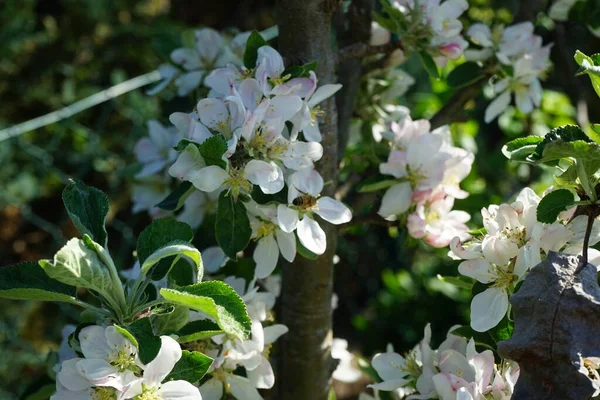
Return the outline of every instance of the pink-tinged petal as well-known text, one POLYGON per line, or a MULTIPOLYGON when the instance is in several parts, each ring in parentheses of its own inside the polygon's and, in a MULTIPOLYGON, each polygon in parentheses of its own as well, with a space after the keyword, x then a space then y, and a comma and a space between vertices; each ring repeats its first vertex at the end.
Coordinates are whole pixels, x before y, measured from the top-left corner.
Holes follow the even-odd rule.
POLYGON ((294 261, 296 254, 296 238, 294 234, 286 232, 279 228, 276 232, 276 237, 279 248, 281 254, 286 260, 290 262, 294 261))
POLYGON ((471 302, 471 327, 478 332, 485 332, 496 326, 504 317, 508 309, 508 296, 504 290, 500 288, 488 288, 483 292, 476 295, 471 302))
POLYGON ((281 118, 284 122, 289 120, 302 108, 303 103, 299 96, 291 95, 284 96, 275 96, 270 100, 270 104, 264 117, 267 119, 281 118))
POLYGON ((277 208, 277 218, 280 229, 285 232, 289 233, 293 232, 296 228, 299 221, 299 212, 296 210, 280 204, 277 208))
MULTIPOLYGON (((222 36, 216 30, 209 28, 204 28, 195 31, 196 50, 201 61, 211 64, 215 61, 218 55, 222 50, 224 45, 222 36)), ((207 67, 211 65, 206 65, 207 67)))
POLYGON ((205 78, 204 83, 205 85, 215 91, 219 96, 225 96, 229 93, 230 89, 230 82, 240 82, 242 79, 241 73, 233 66, 229 66, 225 68, 219 68, 214 70, 205 78))
POLYGON ((315 254, 320 255, 324 253, 326 249, 326 237, 325 233, 317 222, 305 215, 304 217, 297 225, 297 231, 298 237, 303 246, 315 254))
POLYGON ((198 388, 186 381, 182 380, 176 380, 164 383, 156 393, 161 395, 163 400, 202 400, 202 397, 198 388))
POLYGON ((394 216, 402 214, 408 210, 412 202, 411 198, 413 192, 410 183, 406 182, 402 182, 391 187, 386 191, 382 199, 382 202, 378 214, 384 218, 388 218, 394 216))
POLYGON ((176 64, 181 66, 188 71, 191 70, 199 69, 201 66, 200 60, 197 53, 192 49, 184 48, 180 48, 173 51, 170 56, 172 61, 176 64))
POLYGON ((212 192, 216 190, 229 178, 229 173, 218 166, 209 166, 196 170, 190 171, 186 176, 186 180, 190 181, 197 189, 206 192, 212 192))
POLYGON ((175 340, 168 336, 161 336, 161 347, 155 358, 144 367, 143 377, 147 384, 151 387, 159 386, 162 381, 166 378, 182 355, 182 351, 180 345, 175 340))
POLYGON ((319 198, 317 202, 318 207, 315 211, 315 213, 322 217, 325 220, 333 224, 337 225, 349 222, 352 218, 352 213, 349 208, 339 201, 327 196, 319 198))
POLYGON ((426 223, 417 213, 413 213, 408 216, 407 227, 409 233, 412 237, 417 238, 421 238, 425 237, 426 233, 426 223))
POLYGON ((259 84, 255 79, 249 78, 241 82, 238 88, 238 92, 242 100, 243 104, 246 108, 252 112, 256 109, 262 100, 263 96, 262 90, 259 84))
POLYGON ((275 270, 279 256, 279 250, 278 245, 273 235, 267 235, 259 240, 253 254, 253 258, 256 264, 255 276, 259 279, 263 279, 270 275, 275 270))
POLYGON ((285 68, 284 66, 283 59, 279 53, 273 48, 269 46, 263 46, 258 49, 257 58, 259 65, 257 68, 264 68, 266 75, 270 78, 279 77, 285 68))

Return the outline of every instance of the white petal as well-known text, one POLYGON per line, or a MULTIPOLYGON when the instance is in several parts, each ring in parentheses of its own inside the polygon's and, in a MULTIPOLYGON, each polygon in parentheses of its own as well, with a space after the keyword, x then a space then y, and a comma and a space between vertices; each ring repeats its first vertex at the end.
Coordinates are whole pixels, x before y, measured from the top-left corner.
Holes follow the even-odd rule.
POLYGON ((286 96, 276 96, 271 99, 270 104, 265 115, 265 118, 268 119, 280 118, 284 121, 288 121, 299 111, 303 104, 302 100, 299 96, 290 95, 286 96))
POLYGON ((318 122, 313 123, 315 124, 308 124, 302 131, 305 139, 310 142, 321 142, 322 140, 322 136, 320 131, 318 122))
POLYGON ((257 59, 260 67, 265 69, 268 77, 278 77, 285 70, 283 59, 279 53, 273 48, 269 46, 263 46, 258 49, 257 55, 257 59))
POLYGON ((215 165, 192 171, 187 174, 186 179, 190 181, 197 189, 206 192, 212 192, 219 188, 229 176, 228 172, 215 165))
POLYGON ((187 73, 180 76, 175 80, 175 84, 178 89, 177 94, 181 97, 186 96, 194 90, 200 86, 203 77, 205 73, 204 71, 195 71, 187 73))
POLYGON ((196 145, 190 143, 179 156, 174 164, 169 168, 168 173, 173 177, 182 180, 187 180, 187 176, 192 172, 204 168, 206 164, 196 145))
POLYGON ((223 393, 223 385, 221 381, 217 379, 213 378, 203 384, 199 389, 202 395, 202 400, 221 400, 223 393))
POLYGON ((202 400, 202 397, 198 388, 186 381, 182 380, 176 380, 165 383, 161 386, 161 388, 156 392, 162 395, 161 399, 168 400, 202 400))
POLYGON ((260 160, 250 160, 246 165, 244 171, 244 176, 252 183, 258 185, 265 194, 270 194, 277 193, 282 190, 285 184, 284 179, 283 172, 276 164, 267 162, 260 160))
POLYGON ((206 272, 213 273, 217 272, 221 267, 224 263, 226 259, 226 255, 220 247, 216 246, 213 246, 202 250, 201 255, 206 272))
POLYGON ((349 222, 352 218, 352 213, 349 208, 339 201, 327 196, 319 198, 317 202, 318 208, 315 212, 325 220, 333 224, 337 225, 349 222))
POLYGON ((269 361, 263 356, 260 363, 257 368, 247 371, 248 378, 256 388, 261 389, 268 389, 272 388, 275 382, 275 378, 273 370, 271 365, 269 361))
POLYGON ((236 399, 241 400, 262 400, 262 398, 257 390, 248 379, 243 377, 231 374, 228 374, 226 378, 227 383, 229 383, 231 393, 236 399))
POLYGON ((175 340, 168 336, 161 336, 161 347, 156 357, 145 366, 143 375, 144 379, 149 386, 154 387, 159 386, 160 384, 172 370, 175 365, 182 355, 182 351, 179 344, 175 340))
POLYGON ((496 326, 504 317, 508 309, 508 296, 505 291, 500 288, 488 288, 483 292, 476 295, 471 302, 471 327, 478 332, 484 332, 496 326))
POLYGON ((510 104, 511 96, 511 91, 506 90, 495 99, 489 104, 485 111, 485 122, 489 123, 506 110, 510 104))
POLYGON ((492 281, 493 277, 491 273, 493 271, 493 267, 491 263, 484 258, 476 258, 464 261, 459 265, 458 270, 460 274, 469 277, 473 278, 482 283, 488 283, 492 281))
POLYGON ((199 58, 197 54, 193 49, 184 48, 180 48, 173 51, 170 56, 172 61, 176 64, 181 65, 184 69, 188 70, 192 70, 200 68, 200 62, 199 58))
POLYGON ((77 368, 77 363, 83 359, 77 358, 65 361, 61 365, 61 370, 58 372, 57 377, 58 382, 67 389, 71 391, 78 391, 87 389, 91 387, 90 381, 80 374, 77 368))
POLYGON ((105 332, 105 328, 97 325, 91 325, 93 326, 88 326, 82 329, 79 334, 79 338, 82 354, 89 359, 107 359, 111 351, 106 339, 105 332))
POLYGON ((229 112, 225 103, 219 99, 207 98, 199 101, 197 105, 197 111, 202 123, 213 130, 222 131, 224 125, 228 122, 229 112))
POLYGON ((216 60, 217 56, 223 49, 223 39, 220 34, 216 30, 209 28, 204 28, 195 31, 196 50, 198 53, 202 62, 207 62, 211 64, 216 60))
POLYGON ((275 324, 264 328, 264 344, 267 345, 273 343, 281 336, 289 331, 286 325, 280 324, 275 324))
POLYGON ((307 249, 316 254, 320 255, 324 253, 326 249, 326 237, 325 233, 317 222, 305 215, 304 218, 297 224, 297 232, 299 240, 307 249))
POLYGON ((77 364, 77 369, 80 374, 91 381, 95 385, 99 385, 112 378, 119 376, 118 369, 110 364, 107 360, 95 359, 82 359, 77 364))
POLYGON ((381 353, 374 356, 371 364, 381 378, 385 381, 395 379, 404 378, 409 374, 403 368, 406 364, 406 359, 400 355, 394 352, 388 352, 384 353, 381 353))
POLYGON ((255 276, 260 279, 266 278, 268 276, 275 270, 279 256, 279 249, 276 241, 273 235, 267 235, 258 241, 258 243, 253 254, 253 258, 256 264, 255 276))
MULTIPOLYGON (((323 178, 315 168, 309 167, 295 172, 290 178, 290 186, 291 186, 298 191, 317 197, 323 189, 324 183, 323 178)), ((292 189, 288 191, 288 202, 292 203, 297 196, 292 189)))
POLYGON ((342 88, 342 84, 327 84, 318 88, 315 92, 310 98, 307 103, 311 108, 315 106, 333 95, 342 88))
MULTIPOLYGON (((290 262, 294 261, 296 253, 296 236, 292 233, 286 232, 281 229, 277 229, 275 234, 281 255, 288 261, 290 262)), ((297 211, 296 214, 297 217, 297 211)))
POLYGON ((284 205, 280 204, 277 208, 277 219, 280 229, 285 232, 289 233, 293 232, 296 228, 299 221, 299 214, 297 210, 288 207, 284 205))
POLYGON ((219 94, 223 96, 228 95, 230 88, 230 82, 237 82, 241 81, 241 75, 239 71, 234 67, 231 66, 226 68, 219 68, 212 71, 205 79, 204 84, 212 89, 219 94))
POLYGON ((386 191, 382 199, 382 202, 378 214, 383 217, 386 218, 397 215, 402 214, 408 210, 411 204, 412 200, 411 200, 413 192, 410 183, 406 182, 402 182, 391 187, 386 191))
POLYGON ((252 112, 255 110, 260 103, 263 97, 263 93, 258 82, 254 79, 250 78, 242 81, 238 88, 238 91, 242 100, 243 104, 246 108, 252 112))
POLYGON ((400 379, 393 379, 384 381, 379 383, 368 385, 368 387, 378 390, 387 391, 392 391, 396 389, 400 388, 406 385, 409 381, 408 379, 404 379, 398 378, 400 379))

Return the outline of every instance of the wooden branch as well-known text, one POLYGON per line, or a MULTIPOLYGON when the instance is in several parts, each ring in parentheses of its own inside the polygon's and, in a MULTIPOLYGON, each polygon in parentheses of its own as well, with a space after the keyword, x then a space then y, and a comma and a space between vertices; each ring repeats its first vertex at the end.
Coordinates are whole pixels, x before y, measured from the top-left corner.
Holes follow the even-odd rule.
POLYGON ((382 45, 375 46, 364 43, 356 43, 339 49, 335 56, 337 64, 351 59, 362 58, 372 56, 379 54, 388 54, 398 49, 403 49, 402 41, 398 40, 399 41, 392 42, 382 45))
POLYGON ((458 121, 464 115, 463 113, 466 103, 475 98, 479 95, 484 85, 487 83, 489 76, 486 76, 470 85, 465 87, 454 93, 454 94, 446 103, 430 120, 431 128, 434 129, 447 124, 458 121))

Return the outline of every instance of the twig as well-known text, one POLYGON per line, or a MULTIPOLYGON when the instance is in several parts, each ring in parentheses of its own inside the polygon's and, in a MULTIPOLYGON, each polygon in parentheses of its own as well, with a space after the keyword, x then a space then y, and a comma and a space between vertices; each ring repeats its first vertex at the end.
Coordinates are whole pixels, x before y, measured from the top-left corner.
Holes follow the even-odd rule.
POLYGON ((588 262, 588 253, 589 243, 593 225, 595 218, 594 213, 589 213, 588 218, 586 230, 583 243, 582 258, 582 262, 585 266, 588 262))
POLYGON ((446 103, 430 120, 432 129, 445 125, 457 120, 457 119, 467 102, 473 99, 478 95, 490 76, 485 74, 482 78, 468 86, 465 87, 455 93, 446 103))
POLYGON ((57 122, 70 117, 80 112, 143 86, 157 81, 161 79, 161 74, 156 70, 151 72, 126 81, 74 103, 71 105, 61 109, 25 122, 0 131, 0 142, 47 125, 57 122))
POLYGON ((364 43, 356 43, 339 49, 335 56, 336 58, 336 63, 344 62, 345 61, 356 58, 362 58, 379 54, 388 54, 398 49, 403 49, 402 41, 398 41, 392 42, 382 45, 375 46, 364 43))
POLYGON ((339 226, 340 232, 343 234, 349 229, 356 226, 365 225, 376 225, 386 227, 392 227, 396 225, 398 221, 390 221, 386 220, 378 214, 374 213, 370 213, 368 214, 360 215, 353 218, 350 222, 340 225, 339 226))

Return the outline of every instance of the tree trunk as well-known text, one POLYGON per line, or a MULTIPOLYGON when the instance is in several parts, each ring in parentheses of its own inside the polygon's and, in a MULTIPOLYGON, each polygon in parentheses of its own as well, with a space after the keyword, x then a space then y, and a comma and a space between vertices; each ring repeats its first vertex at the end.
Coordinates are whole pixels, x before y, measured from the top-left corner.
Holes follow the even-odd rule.
MULTIPOLYGON (((283 273, 281 304, 282 322, 289 327, 289 332, 282 337, 278 381, 279 394, 278 399, 289 400, 326 400, 331 383, 332 361, 330 354, 332 319, 331 303, 333 284, 333 258, 336 247, 336 228, 320 219, 321 225, 327 236, 327 251, 316 260, 307 260, 298 255, 295 262, 284 266, 283 273)), ((316 73, 320 84, 331 83, 335 80, 335 67, 331 39, 331 18, 337 2, 320 0, 279 0, 277 4, 280 50, 285 59, 303 62, 318 61, 316 73)), ((323 138, 324 156, 317 166, 326 183, 324 194, 332 196, 335 191, 337 174, 337 117, 334 98, 330 98, 320 104, 325 113, 320 127, 323 138)))

